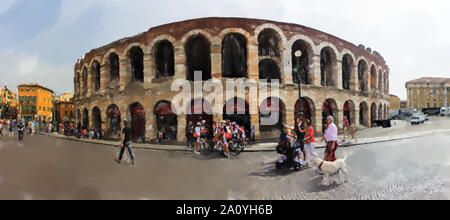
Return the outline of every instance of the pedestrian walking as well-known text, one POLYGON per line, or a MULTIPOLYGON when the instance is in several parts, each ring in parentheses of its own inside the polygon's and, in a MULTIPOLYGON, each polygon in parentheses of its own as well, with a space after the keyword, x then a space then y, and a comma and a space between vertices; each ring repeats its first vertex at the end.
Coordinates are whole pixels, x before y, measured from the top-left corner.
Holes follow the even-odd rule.
POLYGON ((12 122, 9 123, 9 132, 8 133, 10 138, 12 138, 14 135, 15 124, 13 120, 12 122))
POLYGON ((343 123, 344 129, 344 133, 343 142, 345 142, 349 136, 350 129, 350 125, 349 121, 345 115, 344 117, 344 125, 343 123))
POLYGON ((305 160, 307 168, 308 167, 309 167, 311 163, 312 159, 318 157, 317 153, 315 151, 315 147, 316 141, 314 137, 314 129, 310 120, 306 120, 306 136, 304 140, 305 142, 306 160, 305 160))
POLYGON ((123 123, 124 127, 122 131, 121 138, 121 150, 119 156, 119 158, 115 158, 116 162, 120 164, 122 159, 125 152, 125 148, 127 148, 132 161, 133 166, 135 163, 135 159, 134 155, 132 151, 131 140, 131 128, 128 127, 128 125, 127 121, 124 121, 123 123))
POLYGON ((303 121, 303 115, 300 116, 300 117, 296 119, 296 123, 295 132, 297 136, 297 142, 298 140, 297 148, 298 146, 303 154, 303 161, 307 160, 306 159, 305 145, 304 141, 306 134, 306 127, 303 121))
POLYGON ((349 131, 350 130, 349 132, 352 140, 355 140, 357 142, 356 134, 357 128, 355 123, 353 122, 350 123, 350 127, 349 131))
POLYGON ((25 125, 21 119, 17 126, 18 130, 18 135, 19 141, 23 141, 24 133, 25 125))
POLYGON ((194 144, 194 140, 193 136, 194 130, 193 122, 191 121, 189 121, 187 126, 186 129, 187 146, 187 148, 192 148, 193 144, 194 144))
POLYGON ((323 136, 322 141, 322 143, 325 139, 326 143, 326 150, 324 156, 324 161, 326 161, 333 162, 337 160, 336 153, 335 155, 337 148, 338 150, 338 131, 337 127, 334 123, 334 119, 332 115, 327 117, 327 121, 324 138, 323 136))

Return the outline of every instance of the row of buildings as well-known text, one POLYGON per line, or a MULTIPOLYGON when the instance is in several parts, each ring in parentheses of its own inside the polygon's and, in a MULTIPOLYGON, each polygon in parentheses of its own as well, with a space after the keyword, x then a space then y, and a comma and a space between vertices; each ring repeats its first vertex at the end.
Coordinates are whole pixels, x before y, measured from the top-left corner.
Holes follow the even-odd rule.
POLYGON ((34 120, 42 122, 52 122, 54 119, 59 122, 67 120, 73 120, 74 115, 72 99, 74 94, 67 93, 57 96, 55 96, 52 90, 38 84, 22 84, 17 87, 18 94, 14 93, 5 86, 1 87, 0 94, 1 99, 0 106, 0 118, 5 119, 13 119, 20 118, 26 121, 34 120))

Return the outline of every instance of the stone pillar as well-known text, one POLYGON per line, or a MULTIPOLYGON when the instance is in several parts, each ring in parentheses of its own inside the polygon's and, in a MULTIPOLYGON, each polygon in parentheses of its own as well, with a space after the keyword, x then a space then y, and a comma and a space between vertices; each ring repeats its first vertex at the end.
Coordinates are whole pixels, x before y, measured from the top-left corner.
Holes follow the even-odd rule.
POLYGON ((356 107, 355 105, 355 120, 354 122, 357 128, 358 127, 360 126, 360 111, 359 107, 356 107))
POLYGON ((178 44, 174 45, 174 49, 175 57, 174 55, 175 68, 175 72, 174 79, 186 79, 187 72, 186 61, 186 57, 184 47, 181 43, 176 43, 178 44))
POLYGON ((186 137, 187 118, 188 117, 184 114, 179 114, 178 117, 178 123, 177 140, 180 141, 185 141, 187 140, 186 137))
POLYGON ((104 94, 107 87, 108 87, 108 83, 110 83, 110 66, 106 64, 101 66, 100 79, 100 86, 101 84, 100 91, 103 95, 104 94))
POLYGON ((357 91, 361 91, 360 90, 358 75, 358 67, 357 65, 353 65, 352 68, 352 81, 351 81, 353 88, 353 90, 357 91))
POLYGON ((124 91, 126 87, 131 81, 131 74, 129 60, 130 59, 126 58, 124 59, 120 59, 120 91, 124 91))
POLYGON ((156 78, 156 67, 154 63, 154 59, 153 55, 150 50, 149 53, 145 54, 144 55, 144 71, 143 69, 144 77, 144 82, 143 86, 145 89, 149 89, 151 88, 151 84, 153 79, 156 78))
POLYGON ((313 59, 312 57, 313 67, 313 77, 311 80, 312 85, 321 87, 321 71, 320 58, 320 54, 314 54, 313 59))
POLYGON ((315 131, 316 131, 315 133, 319 135, 323 135, 322 122, 322 113, 321 109, 323 108, 319 108, 319 110, 316 110, 315 113, 314 119, 312 123, 314 123, 315 131))
POLYGON ((284 124, 290 127, 294 127, 295 125, 295 110, 293 105, 288 105, 290 106, 286 106, 285 114, 283 118, 284 118, 284 120, 283 124, 284 124))
POLYGON ((334 77, 337 77, 334 82, 336 83, 335 88, 342 90, 343 88, 343 81, 342 66, 342 62, 343 61, 339 60, 337 62, 336 72, 337 71, 335 75, 337 75, 334 77))
POLYGON ((339 109, 338 107, 338 109, 334 117, 335 117, 335 123, 338 128, 339 132, 343 132, 344 129, 343 124, 343 116, 344 112, 343 109, 339 109))
POLYGON ((87 81, 87 97, 91 97, 91 96, 94 92, 93 84, 92 82, 93 76, 91 68, 88 68, 87 81))
POLYGON ((211 71, 212 79, 216 79, 221 80, 222 78, 222 61, 221 63, 222 57, 222 43, 220 38, 219 37, 215 37, 212 39, 211 46, 211 71))
POLYGON ((148 142, 148 140, 153 140, 157 139, 157 131, 155 125, 155 119, 153 114, 151 113, 153 112, 146 112, 146 128, 145 138, 148 142))
POLYGON ((104 110, 100 108, 101 121, 100 127, 105 133, 105 135, 108 128, 108 120, 107 120, 108 118, 107 117, 106 110, 104 110))

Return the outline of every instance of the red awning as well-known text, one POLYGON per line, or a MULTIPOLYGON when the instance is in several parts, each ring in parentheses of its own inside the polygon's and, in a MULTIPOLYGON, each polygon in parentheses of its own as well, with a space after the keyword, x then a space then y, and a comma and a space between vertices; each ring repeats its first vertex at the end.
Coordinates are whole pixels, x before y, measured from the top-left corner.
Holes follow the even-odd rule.
POLYGON ((108 109, 107 114, 107 115, 111 117, 114 116, 120 116, 120 114, 121 114, 119 109, 116 107, 108 109))
POLYGON ((130 113, 131 111, 131 115, 145 115, 145 111, 142 105, 139 105, 137 106, 132 109, 131 109, 130 113))
POLYGON ((350 108, 348 102, 346 102, 344 106, 344 111, 350 111, 350 108))
POLYGON ((269 98, 265 100, 260 107, 260 111, 263 112, 278 112, 282 111, 282 107, 280 101, 277 99, 273 99, 269 98))
POLYGON ((234 104, 233 101, 231 101, 227 102, 226 106, 224 108, 224 114, 234 114, 238 113, 243 112, 245 113, 249 111, 249 108, 246 102, 244 101, 242 101, 234 100, 234 104))
POLYGON ((155 110, 155 114, 158 115, 165 115, 174 114, 174 112, 172 110, 171 103, 166 102, 162 102, 158 104, 155 110))
POLYGON ((193 115, 197 114, 201 114, 205 113, 208 114, 212 114, 213 112, 211 105, 208 102, 204 101, 192 101, 191 104, 190 112, 189 113, 193 115))
POLYGON ((322 111, 331 111, 332 110, 330 105, 328 101, 326 101, 323 106, 322 111))

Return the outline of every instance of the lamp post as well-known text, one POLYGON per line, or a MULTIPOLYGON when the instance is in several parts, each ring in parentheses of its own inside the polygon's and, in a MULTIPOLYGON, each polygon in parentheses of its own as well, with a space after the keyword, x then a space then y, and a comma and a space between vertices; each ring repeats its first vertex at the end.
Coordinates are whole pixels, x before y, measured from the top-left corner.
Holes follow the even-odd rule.
POLYGON ((301 50, 297 50, 294 55, 295 55, 297 62, 297 69, 296 74, 298 83, 299 91, 299 117, 303 116, 302 115, 302 102, 301 104, 302 99, 301 86, 302 81, 302 77, 301 77, 304 73, 303 69, 301 69, 300 64, 300 59, 302 55, 302 54, 301 50))

